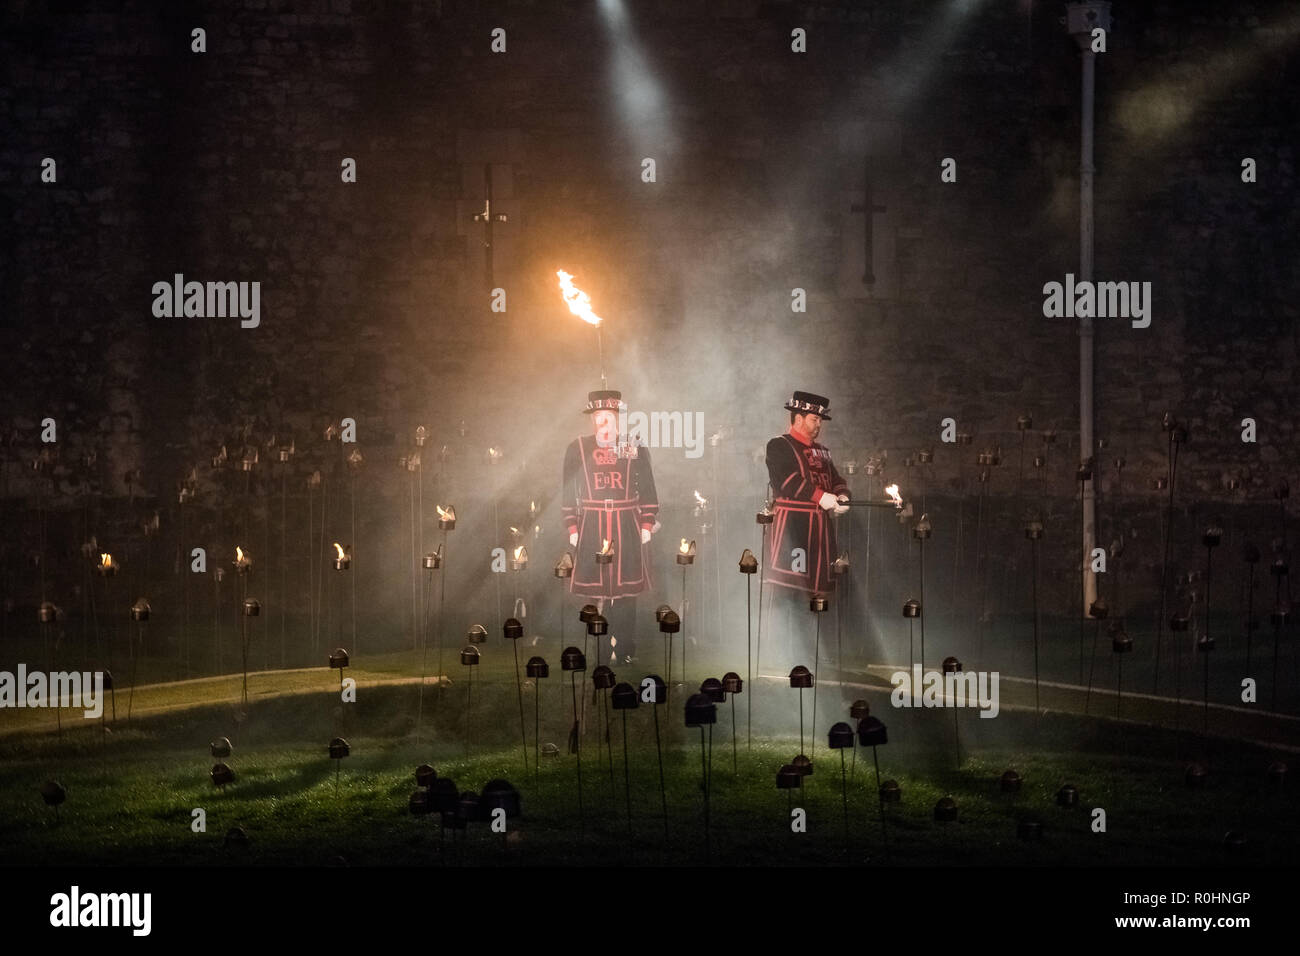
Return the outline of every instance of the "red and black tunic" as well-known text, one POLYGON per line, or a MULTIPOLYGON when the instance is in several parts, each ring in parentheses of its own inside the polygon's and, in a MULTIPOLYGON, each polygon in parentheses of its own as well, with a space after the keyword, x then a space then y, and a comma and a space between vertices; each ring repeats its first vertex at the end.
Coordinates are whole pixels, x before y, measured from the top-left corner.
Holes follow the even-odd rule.
POLYGON ((566 452, 563 477, 562 508, 567 534, 579 533, 570 591, 581 595, 610 598, 634 596, 652 588, 648 546, 641 543, 641 529, 652 529, 657 521, 658 503, 647 447, 621 449, 600 446, 593 434, 573 440, 566 452), (607 538, 616 557, 610 564, 597 564, 595 556, 607 538))
POLYGON ((775 496, 774 507, 775 517, 769 533, 764 579, 766 583, 812 593, 833 591, 835 584, 830 570, 837 553, 835 533, 827 513, 817 503, 822 494, 849 495, 848 486, 835 467, 827 449, 819 443, 809 443, 792 431, 769 441, 766 452, 769 481, 775 496), (806 571, 793 570, 795 549, 803 549, 806 571))

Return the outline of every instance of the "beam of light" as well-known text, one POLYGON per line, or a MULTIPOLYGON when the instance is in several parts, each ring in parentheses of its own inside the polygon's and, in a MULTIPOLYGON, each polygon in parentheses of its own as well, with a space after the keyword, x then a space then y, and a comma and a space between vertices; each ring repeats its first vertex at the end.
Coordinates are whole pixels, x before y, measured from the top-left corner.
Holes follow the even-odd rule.
POLYGON ((599 0, 599 8, 612 45, 609 79, 618 117, 639 152, 650 154, 674 148, 674 134, 667 118, 667 100, 662 83, 647 61, 626 11, 623 0, 599 0))
POLYGON ((625 32, 627 28, 627 20, 626 11, 623 0, 598 0, 598 5, 611 30, 617 34, 625 32))
POLYGON ((1262 69, 1268 62, 1267 56, 1293 43, 1300 32, 1300 11, 1292 11, 1273 25, 1254 31, 1252 38, 1207 59, 1196 57, 1175 64, 1161 76, 1142 88, 1123 94, 1115 111, 1116 122, 1138 147, 1146 147, 1171 136, 1190 124, 1200 109, 1262 69))
POLYGON ((881 73, 890 89, 893 109, 903 111, 920 97, 925 87, 935 74, 944 57, 952 52, 956 39, 971 18, 986 5, 987 0, 948 0, 943 9, 935 18, 927 32, 913 45, 908 46, 897 53, 892 64, 881 73))

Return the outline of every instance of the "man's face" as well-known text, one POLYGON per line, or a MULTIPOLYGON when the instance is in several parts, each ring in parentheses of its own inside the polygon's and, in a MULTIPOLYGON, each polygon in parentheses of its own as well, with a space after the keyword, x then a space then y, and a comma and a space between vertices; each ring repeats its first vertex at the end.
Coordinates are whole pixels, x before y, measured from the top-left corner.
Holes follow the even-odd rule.
POLYGON ((814 413, 796 415, 794 425, 795 429, 800 432, 803 436, 811 441, 815 441, 819 437, 822 421, 821 416, 814 413))
POLYGON ((606 447, 614 445, 618 439, 618 417, 614 411, 607 409, 601 409, 591 414, 593 432, 597 439, 599 444, 606 447))

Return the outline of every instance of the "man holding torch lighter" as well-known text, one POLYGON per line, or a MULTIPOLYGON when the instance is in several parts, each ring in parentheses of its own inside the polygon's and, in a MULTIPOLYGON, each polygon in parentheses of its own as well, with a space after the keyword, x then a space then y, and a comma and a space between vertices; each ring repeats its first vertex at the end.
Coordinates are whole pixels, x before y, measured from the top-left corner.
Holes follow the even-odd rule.
POLYGON ((849 508, 849 487, 834 465, 828 449, 817 441, 823 421, 830 421, 828 398, 797 390, 784 407, 790 411, 790 430, 767 443, 766 460, 770 485, 774 495, 775 518, 769 539, 765 583, 806 593, 829 593, 836 585, 830 569, 837 555, 835 532, 828 518, 844 514, 849 508))
MULTIPOLYGON (((619 412, 626 408, 617 390, 590 391, 584 413, 591 415, 592 434, 576 438, 567 448, 563 471, 562 510, 570 545, 574 550, 574 570, 570 583, 571 593, 601 599, 602 613, 610 620, 609 635, 619 639, 619 659, 624 659, 631 650, 635 620, 635 596, 652 588, 649 543, 658 525, 658 503, 648 449, 628 442, 619 432, 619 412), (618 606, 619 615, 615 621, 611 604, 618 606)), ((607 637, 600 642, 598 664, 610 664, 611 649, 607 637)))
MULTIPOLYGON (((787 606, 801 602, 806 613, 806 598, 814 594, 827 594, 836 588, 831 569, 837 555, 836 537, 830 518, 848 512, 850 496, 848 484, 839 474, 826 447, 817 442, 823 421, 830 421, 828 398, 799 390, 783 407, 790 412, 790 431, 767 442, 766 460, 775 516, 769 536, 763 580, 785 594, 787 606)), ((797 648, 792 639, 791 652, 797 648)))

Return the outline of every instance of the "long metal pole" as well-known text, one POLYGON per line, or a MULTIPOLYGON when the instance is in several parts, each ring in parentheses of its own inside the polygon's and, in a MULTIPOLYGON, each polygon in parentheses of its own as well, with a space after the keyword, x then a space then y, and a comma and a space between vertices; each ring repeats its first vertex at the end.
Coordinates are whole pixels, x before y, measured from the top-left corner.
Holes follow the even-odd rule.
POLYGON ((286 547, 287 483, 288 464, 284 463, 281 470, 280 551, 279 555, 280 577, 279 597, 280 601, 280 630, 281 668, 287 667, 286 617, 288 602, 286 594, 286 570, 287 566, 286 547))
MULTIPOLYGON (((746 575, 747 583, 747 676, 749 693, 747 701, 747 750, 752 750, 752 714, 753 686, 752 629, 752 575, 746 575)), ((734 695, 733 697, 733 714, 734 712, 734 695)))
MULTIPOLYGON (((1095 56, 1089 46, 1082 49, 1082 116, 1080 182, 1080 280, 1087 282, 1093 279, 1093 213, 1095 56)), ((1094 372, 1093 321, 1091 317, 1080 318, 1080 342, 1079 357, 1080 379, 1080 459, 1085 460, 1092 455, 1095 444, 1093 432, 1094 372)), ((1084 483, 1082 515, 1082 554, 1091 555, 1095 536, 1095 501, 1093 485, 1091 481, 1084 483)), ((1084 568, 1082 603, 1084 614, 1096 599, 1096 578, 1089 563, 1084 568)))

